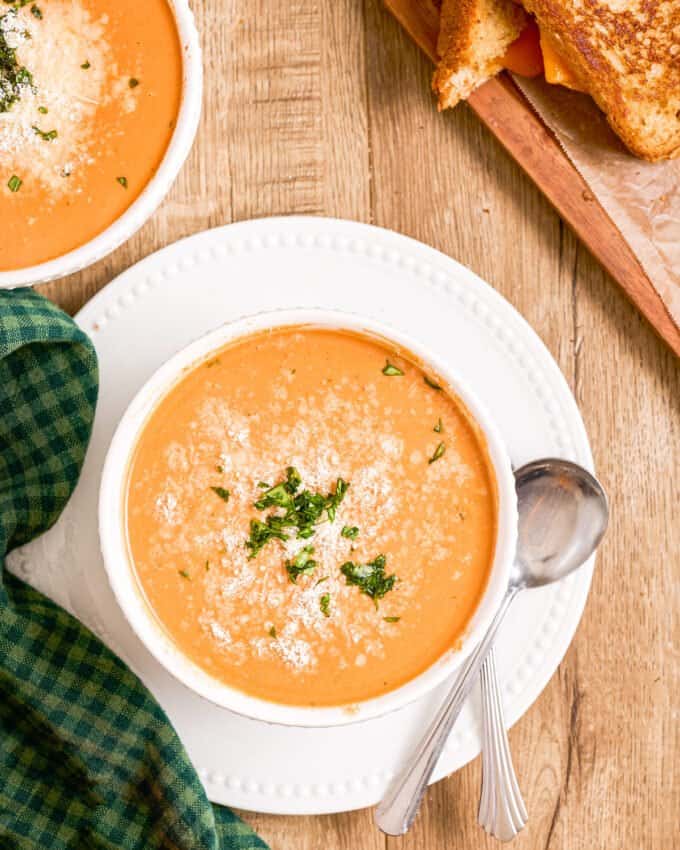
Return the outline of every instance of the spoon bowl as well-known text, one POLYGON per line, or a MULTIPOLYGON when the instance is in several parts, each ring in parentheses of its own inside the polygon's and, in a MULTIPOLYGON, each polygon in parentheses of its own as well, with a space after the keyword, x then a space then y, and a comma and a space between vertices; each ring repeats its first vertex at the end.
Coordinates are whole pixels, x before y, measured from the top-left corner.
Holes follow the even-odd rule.
POLYGON ((560 459, 548 458, 529 463, 518 470, 515 474, 519 516, 517 556, 511 576, 511 585, 519 589, 539 587, 564 578, 585 562, 599 545, 608 524, 608 501, 602 486, 591 473, 574 463, 560 459))

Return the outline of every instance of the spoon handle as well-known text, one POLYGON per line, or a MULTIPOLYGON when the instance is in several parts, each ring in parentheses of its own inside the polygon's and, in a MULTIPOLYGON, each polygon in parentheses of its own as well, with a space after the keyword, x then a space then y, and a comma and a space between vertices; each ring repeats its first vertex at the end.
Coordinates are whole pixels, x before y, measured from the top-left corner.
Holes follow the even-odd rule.
POLYGON ((507 592, 486 634, 463 667, 425 734, 389 787, 387 793, 376 809, 375 822, 384 833, 391 835, 401 835, 408 831, 415 818, 430 778, 454 724, 488 653, 500 625, 519 588, 511 587, 507 592))
POLYGON ((505 842, 512 840, 526 824, 528 816, 514 770, 505 726, 501 693, 497 677, 493 646, 487 656, 480 674, 483 706, 483 771, 482 788, 478 816, 479 823, 487 832, 499 840, 505 842))

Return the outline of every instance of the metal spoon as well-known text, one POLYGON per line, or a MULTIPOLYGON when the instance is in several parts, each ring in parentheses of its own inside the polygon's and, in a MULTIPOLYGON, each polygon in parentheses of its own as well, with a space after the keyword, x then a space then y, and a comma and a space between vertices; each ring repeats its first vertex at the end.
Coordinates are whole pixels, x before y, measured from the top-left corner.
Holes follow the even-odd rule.
POLYGON ((382 831, 391 835, 403 835, 413 823, 432 773, 451 730, 470 691, 511 603, 522 590, 541 587, 566 577, 587 560, 602 539, 608 520, 608 503, 603 488, 589 472, 573 463, 557 459, 545 459, 528 464, 516 472, 519 516, 518 551, 506 594, 485 636, 465 664, 423 738, 393 782, 375 812, 375 822, 382 831))
POLYGON ((480 679, 482 703, 482 784, 478 814, 478 822, 490 835, 505 843, 515 838, 528 822, 528 815, 514 769, 504 717, 502 698, 496 670, 494 649, 493 644, 481 668, 480 679))

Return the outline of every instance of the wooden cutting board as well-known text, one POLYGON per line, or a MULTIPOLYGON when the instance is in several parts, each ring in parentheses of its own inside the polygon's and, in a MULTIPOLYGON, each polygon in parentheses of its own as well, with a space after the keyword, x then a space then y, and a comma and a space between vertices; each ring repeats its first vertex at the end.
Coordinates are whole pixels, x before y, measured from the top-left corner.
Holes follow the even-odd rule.
MULTIPOLYGON (((680 357, 680 331, 671 318, 658 294, 625 240, 563 151, 553 134, 533 110, 527 100, 506 74, 501 74, 474 91, 468 100, 468 104, 535 183, 609 273, 620 285, 663 339, 680 357)), ((434 0, 384 0, 387 7, 421 48, 436 62, 436 45, 439 28, 439 10, 434 0)))

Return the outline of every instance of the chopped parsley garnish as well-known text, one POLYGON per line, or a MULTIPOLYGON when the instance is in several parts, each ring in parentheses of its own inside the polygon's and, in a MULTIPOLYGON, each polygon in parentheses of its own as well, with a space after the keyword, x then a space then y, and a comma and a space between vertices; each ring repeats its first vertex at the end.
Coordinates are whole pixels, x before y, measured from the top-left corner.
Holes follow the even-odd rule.
POLYGON ((343 500, 349 486, 350 485, 341 478, 338 478, 336 482, 336 491, 327 495, 326 502, 326 509, 329 521, 332 523, 335 519, 337 509, 343 500))
POLYGON ((285 541, 289 539, 289 535, 284 532, 279 517, 270 516, 265 523, 253 518, 250 524, 250 536, 245 545, 250 551, 249 558, 251 559, 255 557, 267 543, 274 539, 285 541))
POLYGON ((212 486, 210 489, 221 499, 226 503, 230 497, 230 491, 220 486, 212 486))
POLYGON ((431 388, 438 391, 442 391, 442 386, 437 383, 430 378, 426 375, 424 375, 424 382, 431 388))
POLYGON ((189 580, 191 579, 190 575, 187 570, 183 569, 182 569, 178 571, 180 576, 184 578, 185 579, 189 580))
POLYGON ((48 114, 48 110, 47 108, 43 106, 39 106, 38 108, 38 112, 41 114, 48 114))
POLYGON ((286 479, 272 487, 269 487, 262 497, 253 504, 259 510, 264 510, 271 507, 290 508, 294 507, 294 497, 301 484, 301 478, 295 467, 288 467, 286 471, 286 479))
POLYGON ((14 193, 18 192, 24 182, 16 175, 12 175, 7 184, 8 187, 11 192, 14 193))
POLYGON ((289 466, 286 471, 286 480, 285 485, 288 491, 293 494, 298 490, 302 482, 301 476, 295 467, 289 466))
POLYGON ((224 470, 224 468, 221 464, 217 464, 215 467, 216 471, 220 474, 223 474, 224 470))
MULTIPOLYGON (((128 187, 128 181, 126 177, 124 176, 120 176, 116 178, 117 182, 124 188, 127 189, 128 187)), ((207 364, 210 365, 212 364, 207 364)))
POLYGON ((396 366, 391 363, 388 359, 385 366, 382 370, 382 373, 387 376, 404 376, 404 372, 396 366))
POLYGON ((383 620, 388 623, 395 623, 399 622, 401 618, 398 616, 385 616, 387 617, 383 617, 383 620))
POLYGON ((297 553, 294 559, 285 562, 286 569, 291 582, 296 584, 298 576, 312 573, 317 566, 317 562, 311 557, 314 553, 314 547, 311 545, 307 545, 297 553))
POLYGON ((443 430, 443 426, 441 418, 439 418, 437 423, 432 430, 436 433, 442 433, 444 429, 443 430))
POLYGON ((87 70, 91 67, 91 63, 90 62, 86 60, 85 62, 80 65, 81 69, 87 70))
POLYGON ((129 87, 132 89, 136 88, 140 84, 138 79, 137 79, 133 77, 129 79, 129 87))
POLYGON ((32 128, 35 134, 45 141, 51 142, 58 137, 58 132, 55 128, 49 131, 44 131, 35 125, 32 125, 32 128))
POLYGON ((328 581, 329 577, 328 576, 324 576, 318 580, 317 581, 315 586, 317 586, 327 581, 328 581))
POLYGON ((266 482, 262 481, 260 481, 257 485, 259 489, 269 490, 271 485, 266 482))
POLYGON ((271 626, 269 630, 268 631, 269 636, 276 640, 277 637, 277 631, 275 626, 271 626))
POLYGON ((330 594, 326 593, 320 597, 319 604, 321 611, 325 617, 330 617, 330 594))
POLYGON ((341 536, 348 539, 354 540, 359 534, 359 528, 355 526, 350 526, 344 525, 341 531, 341 536))
POLYGON ((380 554, 367 564, 357 564, 350 561, 343 564, 340 569, 345 578, 347 584, 359 587, 360 591, 373 599, 377 608, 378 600, 392 590, 396 581, 396 575, 385 575, 386 558, 385 554, 380 554))
POLYGON ((254 557, 270 539, 288 540, 291 535, 287 532, 294 530, 296 538, 309 539, 314 533, 315 527, 326 519, 330 522, 334 521, 338 507, 346 494, 349 484, 341 478, 337 479, 335 490, 325 496, 321 493, 314 493, 307 489, 300 490, 302 482, 298 472, 293 466, 286 469, 286 479, 267 489, 253 504, 260 512, 272 508, 282 510, 282 514, 270 514, 264 522, 252 519, 250 529, 250 538, 245 545, 250 551, 250 558, 254 557))
POLYGON ((33 4, 30 9, 31 13, 36 19, 40 20, 43 18, 43 14, 40 8, 35 4, 33 4))
POLYGON ((446 450, 445 442, 440 442, 436 448, 432 456, 428 460, 428 464, 432 464, 443 456, 446 450))
POLYGON ((0 15, 0 113, 9 111, 15 102, 19 100, 23 92, 27 88, 33 89, 33 78, 31 72, 19 63, 16 54, 16 47, 11 47, 7 41, 7 33, 13 29, 11 23, 7 26, 2 24, 11 16, 16 17, 18 9, 12 8, 4 15, 0 15))

